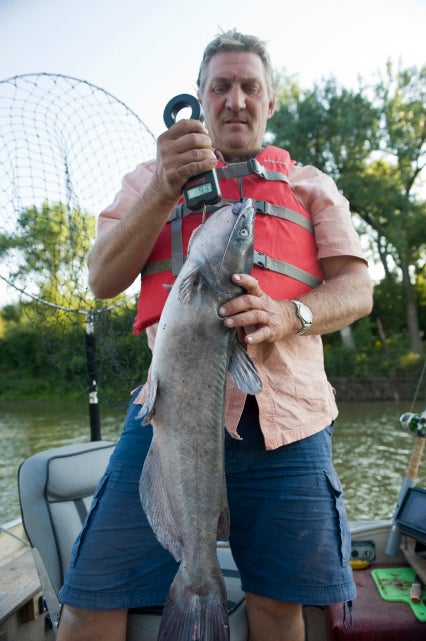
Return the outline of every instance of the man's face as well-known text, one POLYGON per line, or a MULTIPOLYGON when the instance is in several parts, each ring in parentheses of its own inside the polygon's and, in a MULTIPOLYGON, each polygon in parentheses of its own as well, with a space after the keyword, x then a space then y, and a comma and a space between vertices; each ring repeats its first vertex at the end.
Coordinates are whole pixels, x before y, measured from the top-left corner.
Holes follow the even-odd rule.
POLYGON ((206 125, 214 147, 222 153, 226 161, 232 161, 248 159, 260 151, 267 121, 273 114, 275 102, 274 96, 269 94, 264 66, 259 56, 253 53, 239 52, 223 52, 213 56, 208 65, 204 87, 198 97, 203 106, 206 125))

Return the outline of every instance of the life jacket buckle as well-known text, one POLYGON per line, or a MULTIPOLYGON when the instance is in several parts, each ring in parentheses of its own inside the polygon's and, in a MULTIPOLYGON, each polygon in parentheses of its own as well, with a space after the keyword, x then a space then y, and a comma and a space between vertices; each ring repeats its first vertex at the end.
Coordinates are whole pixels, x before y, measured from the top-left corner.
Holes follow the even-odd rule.
POLYGON ((262 269, 267 269, 267 262, 268 258, 269 258, 267 254, 262 254, 258 252, 255 249, 253 256, 253 264, 262 269))
POLYGON ((271 204, 265 201, 254 201, 257 213, 265 214, 269 214, 271 210, 271 204))
POLYGON ((264 167, 258 162, 256 158, 251 158, 248 162, 248 167, 250 171, 250 173, 252 173, 258 176, 263 179, 266 179, 266 171, 264 167))

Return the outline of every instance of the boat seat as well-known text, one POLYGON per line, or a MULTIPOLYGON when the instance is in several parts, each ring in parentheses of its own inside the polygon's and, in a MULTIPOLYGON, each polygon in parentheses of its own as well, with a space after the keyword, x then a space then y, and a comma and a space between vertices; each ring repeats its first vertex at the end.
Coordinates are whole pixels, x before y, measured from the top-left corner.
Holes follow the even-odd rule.
MULTIPOLYGON (((73 543, 81 528, 90 505, 93 493, 106 467, 115 445, 107 440, 71 445, 40 452, 25 460, 18 469, 18 486, 23 526, 33 549, 34 557, 53 626, 55 630, 59 621, 60 606, 57 596, 69 563, 73 543)), ((218 543, 218 556, 227 588, 231 641, 247 641, 247 626, 244 597, 240 585, 239 574, 227 544, 218 543)), ((161 613, 150 610, 129 612, 127 641, 156 641, 161 613)))
POLYGON ((93 442, 84 444, 77 444, 43 451, 32 456, 23 462, 18 471, 18 487, 23 525, 31 545, 38 549, 55 592, 57 593, 62 584, 74 541, 80 530, 90 504, 94 490, 105 469, 115 445, 109 442, 93 442))
POLYGON ((376 565, 366 569, 354 571, 354 576, 357 589, 357 598, 353 601, 352 624, 346 618, 346 626, 343 622, 341 605, 333 605, 325 607, 325 613, 328 630, 329 641, 426 641, 426 623, 418 621, 407 603, 383 601, 370 574, 373 568, 392 567, 389 563, 387 565, 376 565))

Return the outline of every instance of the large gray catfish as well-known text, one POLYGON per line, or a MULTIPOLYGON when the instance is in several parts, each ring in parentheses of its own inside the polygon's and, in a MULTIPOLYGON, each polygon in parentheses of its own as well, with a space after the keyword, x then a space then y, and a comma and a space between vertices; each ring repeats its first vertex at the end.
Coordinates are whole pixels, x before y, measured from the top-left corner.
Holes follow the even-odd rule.
POLYGON ((228 369, 238 387, 247 393, 254 394, 261 392, 261 381, 246 351, 237 340, 235 330, 227 329, 217 311, 222 303, 241 294, 242 290, 230 280, 233 273, 250 273, 253 259, 253 228, 255 212, 252 201, 247 199, 240 203, 221 208, 193 233, 187 259, 170 292, 160 319, 154 348, 147 400, 140 413, 144 423, 152 422, 154 430, 153 440, 143 468, 140 484, 141 501, 149 521, 159 541, 181 564, 170 589, 160 627, 158 641, 225 641, 230 638, 226 608, 226 591, 216 554, 216 538, 228 538, 229 520, 224 472, 224 409, 226 378, 228 369))

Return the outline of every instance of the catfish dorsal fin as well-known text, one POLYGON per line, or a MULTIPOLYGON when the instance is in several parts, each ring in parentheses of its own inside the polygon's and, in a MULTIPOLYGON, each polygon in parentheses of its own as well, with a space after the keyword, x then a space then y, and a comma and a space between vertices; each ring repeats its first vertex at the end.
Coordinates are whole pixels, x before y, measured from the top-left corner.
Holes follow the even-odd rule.
POLYGON ((228 367, 231 377, 237 387, 242 391, 248 394, 253 395, 260 393, 262 390, 262 382, 255 366, 253 362, 242 345, 241 345, 235 337, 232 347, 228 367))

